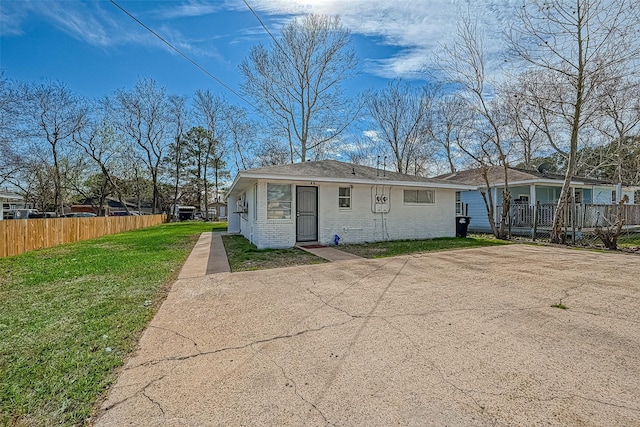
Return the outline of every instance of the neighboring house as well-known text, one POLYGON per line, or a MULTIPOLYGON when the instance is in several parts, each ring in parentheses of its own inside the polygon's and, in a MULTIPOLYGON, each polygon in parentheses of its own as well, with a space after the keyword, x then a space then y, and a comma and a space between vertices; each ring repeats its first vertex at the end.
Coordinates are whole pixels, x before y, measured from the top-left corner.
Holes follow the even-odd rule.
POLYGON ((225 220, 227 217, 227 204, 223 202, 210 202, 209 205, 209 219, 218 220, 225 220))
POLYGON ((197 210, 195 206, 181 205, 170 205, 169 209, 171 213, 172 218, 180 221, 191 220, 195 219, 195 215, 197 210))
MULTIPOLYGON (((138 205, 131 201, 125 201, 125 205, 116 198, 108 197, 104 200, 103 211, 107 215, 120 215, 127 212, 146 213, 150 213, 142 208, 142 212, 138 212, 138 205), (126 203, 126 209, 124 208, 126 203)), ((87 198, 82 200, 77 205, 73 205, 69 208, 71 213, 87 212, 98 214, 98 204, 99 200, 92 198, 87 198)))
POLYGON ((26 209, 31 207, 30 204, 25 204, 23 197, 17 194, 9 192, 0 191, 0 220, 3 220, 6 212, 18 209, 26 209))
MULTIPOLYGON (((543 171, 508 168, 508 183, 511 196, 511 210, 510 219, 512 227, 531 228, 536 214, 537 226, 550 226, 558 202, 565 177, 561 175, 543 171)), ((625 195, 629 198, 628 205, 634 205, 636 201, 634 196, 639 187, 618 184, 607 181, 589 178, 574 177, 571 182, 572 203, 578 214, 576 225, 580 228, 594 227, 605 215, 609 215, 611 208, 625 195)), ((478 189, 471 191, 463 191, 456 195, 458 212, 467 211, 470 217, 469 232, 491 232, 485 205, 479 190, 487 188, 479 168, 451 173, 436 177, 447 182, 472 185, 478 189)), ((488 176, 496 211, 496 223, 500 220, 500 211, 502 203, 502 192, 504 188, 504 171, 501 166, 489 167, 488 176)), ((640 206, 629 210, 627 225, 640 224, 640 218, 636 218, 640 213, 640 206)))
POLYGON ((259 248, 287 248, 305 242, 316 242, 326 245, 338 243, 359 243, 389 240, 451 237, 456 235, 455 208, 455 191, 476 189, 472 186, 403 174, 330 160, 267 167, 239 172, 228 192, 228 232, 240 233, 259 248))

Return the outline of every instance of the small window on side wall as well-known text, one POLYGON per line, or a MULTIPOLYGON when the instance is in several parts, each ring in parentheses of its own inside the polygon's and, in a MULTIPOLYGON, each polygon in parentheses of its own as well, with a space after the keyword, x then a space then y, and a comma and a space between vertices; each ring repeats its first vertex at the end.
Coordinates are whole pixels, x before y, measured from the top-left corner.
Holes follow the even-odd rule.
POLYGON ((463 213, 463 208, 461 200, 461 192, 459 191, 457 191, 455 195, 455 199, 456 215, 462 215, 463 213))
POLYGON ((404 204, 435 204, 435 192, 432 190, 410 190, 404 189, 404 204))
POLYGON ((339 195, 338 200, 340 209, 350 209, 351 207, 351 188, 349 187, 339 187, 339 195))

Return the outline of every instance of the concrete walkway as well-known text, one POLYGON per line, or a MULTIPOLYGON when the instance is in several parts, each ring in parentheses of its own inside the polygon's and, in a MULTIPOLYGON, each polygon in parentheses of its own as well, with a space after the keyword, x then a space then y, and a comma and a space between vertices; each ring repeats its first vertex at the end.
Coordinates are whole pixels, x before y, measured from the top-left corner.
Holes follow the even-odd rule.
MULTIPOLYGON (((206 232, 201 234, 199 239, 185 263, 179 274, 178 279, 185 279, 202 277, 206 275, 231 272, 226 252, 221 236, 226 233, 218 232, 206 232)), ((315 244, 316 245, 299 246, 295 246, 314 255, 332 262, 348 260, 362 259, 361 257, 339 250, 334 247, 328 247, 315 244)))
POLYGON ((226 252, 221 237, 223 233, 217 232, 206 232, 201 234, 199 239, 185 263, 179 274, 178 279, 195 278, 217 273, 230 272, 230 269, 226 252))
POLYGON ((318 245, 297 245, 296 247, 300 249, 313 254, 314 255, 332 262, 348 260, 363 259, 356 255, 339 250, 334 247, 330 247, 318 245))

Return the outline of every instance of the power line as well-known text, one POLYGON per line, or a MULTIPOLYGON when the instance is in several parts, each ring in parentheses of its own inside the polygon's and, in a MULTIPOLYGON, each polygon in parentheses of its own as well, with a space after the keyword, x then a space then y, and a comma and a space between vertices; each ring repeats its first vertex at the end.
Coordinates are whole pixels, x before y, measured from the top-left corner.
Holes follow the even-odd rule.
POLYGON ((206 69, 177 48, 164 38, 120 5, 114 0, 110 0, 110 2, 136 22, 160 40, 170 48, 207 75, 223 87, 243 101, 255 109, 258 110, 256 106, 249 101, 206 69))

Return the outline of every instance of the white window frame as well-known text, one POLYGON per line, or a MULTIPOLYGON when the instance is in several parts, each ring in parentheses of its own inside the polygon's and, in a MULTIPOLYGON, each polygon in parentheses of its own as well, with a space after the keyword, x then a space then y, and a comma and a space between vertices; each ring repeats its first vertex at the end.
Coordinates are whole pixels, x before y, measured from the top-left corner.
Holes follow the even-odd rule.
POLYGON ((461 199, 461 191, 456 191, 455 196, 455 205, 456 215, 463 215, 463 205, 461 199))
POLYGON ((340 188, 339 186, 338 197, 338 206, 340 210, 351 210, 352 208, 352 187, 348 186, 341 186, 340 188), (349 195, 342 195, 341 192, 343 190, 347 190, 348 194, 349 195), (347 206, 342 206, 342 201, 347 201, 347 206))
POLYGON ((253 219, 255 223, 257 221, 258 207, 258 185, 257 182, 254 186, 253 203, 253 219))
POLYGON ((435 190, 429 189, 403 189, 403 201, 405 205, 435 205, 435 190), (408 192, 415 192, 415 201, 407 201, 408 192), (424 193, 424 196, 421 201, 420 193, 424 193))
MULTIPOLYGON (((292 216, 292 203, 293 193, 291 184, 267 183, 267 220, 291 220, 292 216), (270 191, 272 195, 277 189, 275 188, 279 186, 282 191, 286 187, 288 187, 288 198, 276 199, 270 199, 270 191)), ((287 194, 283 195, 287 197, 287 194)))

